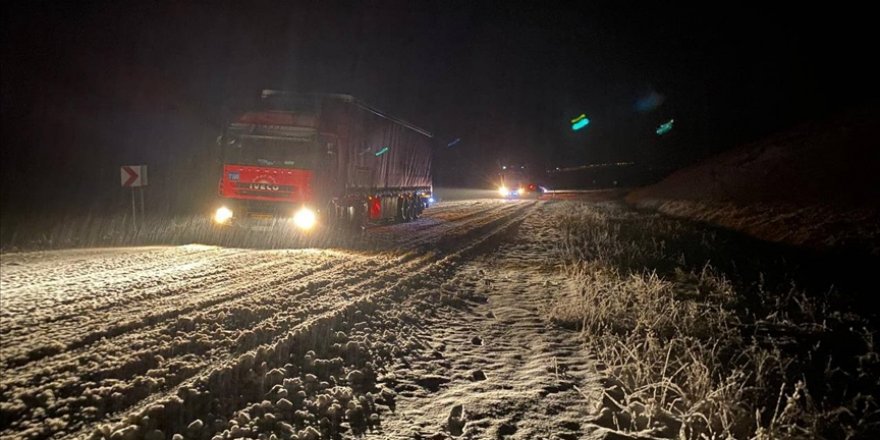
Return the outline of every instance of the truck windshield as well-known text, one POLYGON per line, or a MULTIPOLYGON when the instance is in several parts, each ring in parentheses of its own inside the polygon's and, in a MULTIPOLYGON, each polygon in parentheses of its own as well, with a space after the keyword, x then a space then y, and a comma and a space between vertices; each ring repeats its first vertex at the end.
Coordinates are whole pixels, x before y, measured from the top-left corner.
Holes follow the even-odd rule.
POLYGON ((316 165, 318 148, 314 141, 305 141, 297 139, 269 138, 265 137, 248 137, 240 137, 236 143, 227 146, 225 159, 226 163, 244 165, 249 165, 305 169, 314 169, 316 165))

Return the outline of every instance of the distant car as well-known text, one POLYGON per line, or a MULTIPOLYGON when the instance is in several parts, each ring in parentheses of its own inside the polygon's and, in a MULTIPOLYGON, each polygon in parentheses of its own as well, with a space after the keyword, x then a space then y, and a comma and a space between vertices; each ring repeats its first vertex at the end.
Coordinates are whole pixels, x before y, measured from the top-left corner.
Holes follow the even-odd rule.
POLYGON ((543 187, 528 179, 526 175, 518 170, 502 172, 499 176, 499 182, 498 193, 501 197, 510 198, 537 197, 543 192, 543 187))

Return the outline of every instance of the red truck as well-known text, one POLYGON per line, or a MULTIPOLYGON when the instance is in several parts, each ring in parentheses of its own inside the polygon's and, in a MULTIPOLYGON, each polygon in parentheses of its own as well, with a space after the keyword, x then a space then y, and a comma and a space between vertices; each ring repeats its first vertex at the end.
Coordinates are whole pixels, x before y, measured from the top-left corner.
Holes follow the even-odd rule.
POLYGON ((260 108, 242 113, 233 119, 219 140, 223 151, 223 167, 219 185, 219 199, 213 218, 216 224, 256 229, 291 227, 306 231, 319 227, 346 227, 361 228, 369 223, 389 220, 408 221, 417 218, 427 206, 432 194, 432 136, 429 132, 379 110, 349 95, 327 94, 297 94, 263 90, 260 108))

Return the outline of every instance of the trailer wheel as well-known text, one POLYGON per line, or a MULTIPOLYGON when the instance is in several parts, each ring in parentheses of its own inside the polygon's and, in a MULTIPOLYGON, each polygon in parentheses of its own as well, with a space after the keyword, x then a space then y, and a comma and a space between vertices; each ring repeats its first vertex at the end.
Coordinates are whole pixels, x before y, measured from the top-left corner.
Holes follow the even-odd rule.
POLYGON ((409 202, 407 198, 401 197, 401 201, 400 210, 401 214, 400 218, 402 222, 408 222, 409 220, 409 202))
POLYGON ((420 203, 418 198, 414 198, 410 200, 408 205, 409 211, 409 218, 411 221, 417 219, 419 214, 419 210, 418 208, 420 203))
POLYGON ((356 214, 356 205, 345 204, 347 205, 337 206, 336 213, 337 211, 336 220, 336 226, 341 229, 347 230, 354 229, 354 226, 357 215, 356 214))
POLYGON ((403 222, 407 221, 406 208, 407 204, 406 203, 406 199, 402 197, 398 197, 397 202, 396 217, 396 221, 403 222))
POLYGON ((361 228, 362 224, 362 211, 357 204, 355 204, 346 206, 345 219, 345 223, 348 229, 352 231, 356 231, 361 228))
POLYGON ((414 198, 410 199, 410 219, 411 221, 415 221, 418 217, 418 200, 417 198, 414 198))
POLYGON ((353 210, 354 212, 354 217, 352 223, 352 227, 355 232, 363 232, 366 228, 367 224, 369 220, 369 207, 366 201, 355 205, 353 210))

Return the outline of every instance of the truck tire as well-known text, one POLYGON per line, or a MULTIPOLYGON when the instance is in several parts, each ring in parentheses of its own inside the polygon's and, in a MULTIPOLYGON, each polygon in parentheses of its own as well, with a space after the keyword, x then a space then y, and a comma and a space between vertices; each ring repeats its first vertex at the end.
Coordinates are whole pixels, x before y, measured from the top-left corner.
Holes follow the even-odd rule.
POLYGON ((351 230, 355 232, 360 232, 364 230, 366 226, 368 214, 368 205, 365 203, 356 204, 349 207, 349 214, 348 223, 351 230))
POLYGON ((401 209, 401 218, 403 222, 408 222, 410 219, 410 204, 409 200, 405 198, 401 198, 402 202, 401 209))
POLYGON ((419 199, 417 198, 410 199, 408 204, 409 212, 409 220, 412 221, 416 220, 418 217, 419 211, 418 209, 419 199))
POLYGON ((396 218, 395 218, 397 222, 403 222, 407 221, 406 210, 406 199, 403 197, 398 197, 397 201, 396 218))

